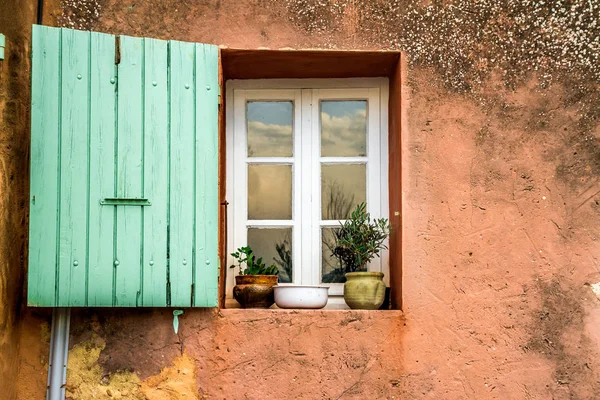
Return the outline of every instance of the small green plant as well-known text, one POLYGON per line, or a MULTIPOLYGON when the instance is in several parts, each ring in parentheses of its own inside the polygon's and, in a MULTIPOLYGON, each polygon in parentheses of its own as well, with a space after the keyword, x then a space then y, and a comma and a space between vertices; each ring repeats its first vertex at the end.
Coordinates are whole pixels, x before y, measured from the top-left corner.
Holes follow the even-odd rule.
POLYGON ((237 251, 230 254, 237 260, 237 265, 231 265, 230 268, 240 267, 240 275, 278 275, 278 268, 274 265, 267 267, 263 261, 262 257, 258 258, 253 254, 253 250, 248 246, 237 248, 237 251), (243 264, 245 264, 245 268, 243 268, 243 264))
POLYGON ((332 254, 339 259, 346 273, 350 272, 367 271, 367 264, 374 258, 380 256, 380 251, 388 247, 383 243, 390 233, 390 227, 388 219, 384 218, 375 219, 371 220, 370 214, 366 210, 366 204, 363 202, 354 209, 349 218, 342 225, 340 229, 334 231, 336 239, 336 244, 332 254))

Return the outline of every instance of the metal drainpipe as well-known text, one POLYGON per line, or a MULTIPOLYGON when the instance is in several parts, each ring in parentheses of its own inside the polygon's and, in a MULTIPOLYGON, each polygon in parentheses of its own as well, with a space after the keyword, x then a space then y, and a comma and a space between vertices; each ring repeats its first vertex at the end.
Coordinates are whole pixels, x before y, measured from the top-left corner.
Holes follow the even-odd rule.
POLYGON ((48 387, 46 396, 46 400, 65 400, 66 371, 68 352, 68 346, 70 322, 70 308, 55 308, 53 311, 52 322, 50 348, 50 356, 48 372, 48 387))
MULTIPOLYGON (((53 308, 50 348, 46 400, 64 400, 66 395, 65 385, 66 383, 66 372, 68 353, 68 346, 70 322, 70 308, 53 308)), ((38 0, 37 5, 37 24, 41 25, 43 21, 43 6, 44 0, 38 0)))

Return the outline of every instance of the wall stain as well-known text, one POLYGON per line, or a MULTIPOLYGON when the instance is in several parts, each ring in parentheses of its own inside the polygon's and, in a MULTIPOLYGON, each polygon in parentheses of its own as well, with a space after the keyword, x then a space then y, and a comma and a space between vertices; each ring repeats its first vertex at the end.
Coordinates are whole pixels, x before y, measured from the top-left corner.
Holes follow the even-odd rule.
POLYGON ((586 314, 583 297, 585 286, 576 291, 562 283, 566 281, 565 277, 557 277, 548 281, 537 278, 537 289, 541 298, 541 306, 533 311, 532 320, 533 322, 529 328, 530 339, 523 347, 524 351, 534 351, 549 359, 556 365, 553 376, 557 385, 548 388, 549 392, 554 396, 566 391, 571 399, 587 399, 600 397, 600 382, 596 381, 595 376, 592 370, 596 367, 593 344, 584 332, 584 325, 586 314))

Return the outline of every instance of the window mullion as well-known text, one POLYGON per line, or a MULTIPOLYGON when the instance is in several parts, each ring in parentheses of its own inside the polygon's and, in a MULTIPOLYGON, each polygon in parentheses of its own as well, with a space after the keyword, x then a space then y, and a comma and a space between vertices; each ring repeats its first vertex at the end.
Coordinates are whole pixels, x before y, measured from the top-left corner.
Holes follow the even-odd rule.
MULTIPOLYGON (((246 101, 245 91, 236 91, 234 99, 233 162, 233 170, 234 183, 232 186, 232 196, 230 207, 233 215, 233 228, 232 249, 234 250, 247 243, 247 232, 245 222, 247 218, 247 169, 245 161, 246 157, 246 109, 245 105, 246 101)), ((233 283, 233 274, 231 274, 231 282, 233 283)), ((230 259, 227 265, 233 260, 230 259)))
POLYGON ((293 186, 293 218, 294 222, 293 233, 293 244, 292 248, 293 260, 293 275, 292 280, 294 284, 301 284, 303 271, 302 266, 305 261, 304 249, 302 244, 303 226, 302 227, 303 215, 302 208, 304 203, 302 187, 303 172, 302 165, 302 159, 304 152, 302 146, 302 90, 295 90, 294 99, 293 130, 294 145, 293 186))
MULTIPOLYGON (((389 176, 388 165, 388 137, 387 133, 388 119, 388 111, 386 105, 388 105, 389 97, 388 82, 382 83, 379 95, 380 125, 379 130, 380 134, 379 147, 379 160, 377 160, 380 170, 380 185, 379 190, 381 198, 380 205, 380 217, 391 217, 389 214, 389 202, 387 189, 389 176)), ((390 283, 389 278, 389 255, 388 251, 383 251, 380 259, 381 271, 385 274, 384 281, 388 287, 390 283)), ((386 247, 390 241, 386 238, 386 247)))
POLYGON ((298 167, 302 170, 300 183, 301 191, 301 217, 298 223, 302 232, 301 245, 301 250, 303 254, 303 264, 299 267, 301 278, 299 283, 304 285, 312 283, 313 254, 312 247, 312 191, 311 182, 313 179, 313 173, 311 165, 312 149, 312 117, 311 112, 312 90, 308 89, 303 89, 301 93, 301 130, 300 135, 301 156, 298 167))
MULTIPOLYGON (((367 160, 367 203, 368 209, 373 218, 377 218, 381 216, 380 201, 380 183, 379 154, 380 135, 376 134, 380 129, 378 116, 379 110, 379 88, 369 89, 369 94, 368 109, 367 113, 368 117, 368 134, 367 138, 368 142, 367 160)), ((381 260, 377 258, 370 263, 369 270, 381 271, 381 260)))
POLYGON ((320 278, 322 266, 322 254, 321 250, 322 242, 322 230, 320 226, 321 214, 322 216, 321 179, 322 172, 321 163, 321 131, 320 98, 322 94, 322 90, 313 90, 312 107, 312 113, 313 119, 311 136, 313 177, 312 183, 313 209, 313 224, 312 253, 314 258, 311 277, 313 284, 321 284, 320 278))
POLYGON ((369 159, 368 157, 322 157, 320 159, 320 163, 329 164, 364 164, 368 163, 369 159))
POLYGON ((292 164, 296 161, 294 157, 247 157, 244 161, 248 164, 262 164, 260 165, 269 164, 292 164))

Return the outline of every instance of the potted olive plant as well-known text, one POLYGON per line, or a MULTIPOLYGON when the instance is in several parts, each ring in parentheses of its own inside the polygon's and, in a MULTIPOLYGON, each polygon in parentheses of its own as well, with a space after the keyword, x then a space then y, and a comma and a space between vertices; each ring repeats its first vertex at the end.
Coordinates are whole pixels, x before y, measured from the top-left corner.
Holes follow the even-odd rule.
POLYGON ((233 290, 234 297, 240 304, 244 308, 269 308, 274 302, 274 291, 273 286, 278 283, 278 270, 277 266, 273 265, 267 267, 261 258, 256 258, 251 247, 247 246, 238 248, 237 251, 231 254, 237 261, 237 265, 231 265, 230 268, 234 268, 239 267, 239 275, 235 276, 236 284, 233 290))
POLYGON ((390 233, 390 226, 387 218, 372 219, 366 209, 365 203, 361 203, 352 212, 349 219, 341 224, 341 228, 335 231, 336 243, 332 254, 340 260, 345 272, 346 282, 344 286, 344 300, 351 309, 378 309, 384 301, 385 295, 385 285, 383 281, 384 274, 380 272, 367 272, 367 265, 373 259, 380 256, 380 252, 387 248, 384 242, 390 233))

